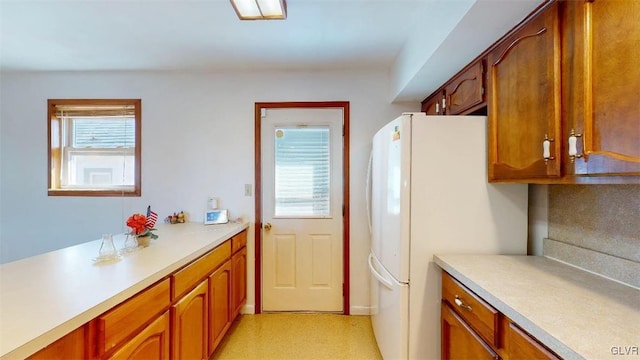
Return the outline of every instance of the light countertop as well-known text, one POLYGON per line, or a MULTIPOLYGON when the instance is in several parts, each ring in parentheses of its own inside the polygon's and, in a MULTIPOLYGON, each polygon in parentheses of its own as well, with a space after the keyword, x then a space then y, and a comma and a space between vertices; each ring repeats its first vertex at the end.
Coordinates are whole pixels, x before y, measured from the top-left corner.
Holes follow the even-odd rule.
POLYGON ((638 351, 640 344, 640 290, 548 258, 532 256, 480 255, 435 255, 434 259, 436 263, 470 289, 565 359, 597 359, 620 358, 620 352, 630 352, 628 358, 640 358, 638 351))
MULTIPOLYGON (((152 241, 150 246, 124 255, 116 262, 96 264, 93 260, 98 254, 101 239, 0 265, 0 358, 21 359, 34 353, 183 266, 204 254, 237 233, 248 227, 248 223, 232 223, 221 225, 205 225, 194 223, 174 224, 158 224, 156 233, 160 237, 152 241)), ((113 239, 117 249, 123 248, 125 235, 116 235, 113 239)))

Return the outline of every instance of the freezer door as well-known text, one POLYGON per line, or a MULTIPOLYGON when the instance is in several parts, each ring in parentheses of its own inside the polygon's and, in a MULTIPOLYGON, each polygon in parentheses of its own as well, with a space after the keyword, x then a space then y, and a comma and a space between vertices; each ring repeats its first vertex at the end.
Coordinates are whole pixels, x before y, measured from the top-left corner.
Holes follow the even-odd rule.
POLYGON ((410 197, 411 119, 412 115, 403 115, 388 124, 376 133, 373 140, 372 161, 371 201, 372 223, 372 251, 388 271, 400 282, 405 283, 409 282, 410 210, 410 197))
POLYGON ((409 345, 408 341, 409 319, 409 285, 398 283, 380 264, 374 255, 370 253, 369 258, 369 267, 371 274, 371 316, 372 326, 374 333, 380 352, 385 360, 400 359, 407 359, 409 345))

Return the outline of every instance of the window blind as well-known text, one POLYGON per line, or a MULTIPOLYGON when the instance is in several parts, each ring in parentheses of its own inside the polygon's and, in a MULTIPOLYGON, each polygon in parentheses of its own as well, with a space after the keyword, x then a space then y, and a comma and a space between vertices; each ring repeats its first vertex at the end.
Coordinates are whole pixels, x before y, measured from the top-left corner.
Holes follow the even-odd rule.
POLYGON ((317 127, 289 128, 280 127, 275 130, 275 208, 274 213, 276 217, 326 217, 330 215, 330 132, 329 127, 317 127))

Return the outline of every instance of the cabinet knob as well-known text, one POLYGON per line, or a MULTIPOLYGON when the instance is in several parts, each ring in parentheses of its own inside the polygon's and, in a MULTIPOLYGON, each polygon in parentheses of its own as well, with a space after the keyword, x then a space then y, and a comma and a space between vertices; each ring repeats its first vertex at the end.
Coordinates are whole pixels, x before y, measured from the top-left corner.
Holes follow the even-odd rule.
POLYGON ((555 160, 555 157, 551 156, 550 148, 551 142, 555 141, 554 139, 550 139, 546 133, 543 142, 543 157, 546 165, 546 163, 551 160, 555 160))
MULTIPOLYGON (((584 154, 578 154, 577 147, 577 139, 583 136, 582 134, 576 134, 574 130, 575 129, 572 129, 568 138, 568 142, 569 148, 568 152, 570 161, 572 163, 574 163, 576 158, 582 158, 584 154)), ((583 146, 584 148, 584 143, 583 146)))

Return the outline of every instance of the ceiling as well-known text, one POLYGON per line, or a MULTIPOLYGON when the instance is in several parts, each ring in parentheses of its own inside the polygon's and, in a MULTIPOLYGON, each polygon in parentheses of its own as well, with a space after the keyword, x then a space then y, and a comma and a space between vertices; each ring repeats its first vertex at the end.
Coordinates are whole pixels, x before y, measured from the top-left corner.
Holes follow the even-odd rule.
POLYGON ((333 70, 388 69, 390 76, 390 101, 412 101, 421 100, 511 28, 543 0, 288 0, 287 20, 257 21, 239 21, 228 0, 0 0, 0 70, 5 71, 77 71, 156 70, 197 71, 333 70))

